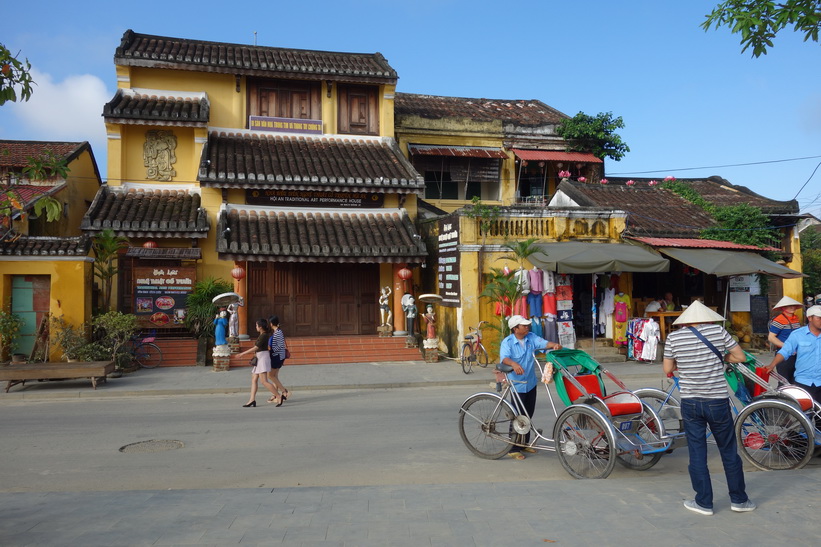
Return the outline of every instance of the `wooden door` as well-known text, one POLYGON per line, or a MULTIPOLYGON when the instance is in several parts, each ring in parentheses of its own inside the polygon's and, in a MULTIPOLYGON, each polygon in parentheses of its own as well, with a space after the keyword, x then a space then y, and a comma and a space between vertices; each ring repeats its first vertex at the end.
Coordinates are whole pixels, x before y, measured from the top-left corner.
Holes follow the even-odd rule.
POLYGON ((47 275, 13 275, 12 283, 11 312, 19 316, 24 322, 16 340, 19 346, 14 352, 29 356, 35 343, 37 335, 37 330, 44 316, 49 312, 50 302, 50 289, 51 277, 47 275))
POLYGON ((281 324, 289 336, 345 335, 374 334, 378 323, 378 265, 336 264, 266 264, 250 264, 248 282, 249 332, 253 332, 253 322, 259 317, 279 316, 281 324))

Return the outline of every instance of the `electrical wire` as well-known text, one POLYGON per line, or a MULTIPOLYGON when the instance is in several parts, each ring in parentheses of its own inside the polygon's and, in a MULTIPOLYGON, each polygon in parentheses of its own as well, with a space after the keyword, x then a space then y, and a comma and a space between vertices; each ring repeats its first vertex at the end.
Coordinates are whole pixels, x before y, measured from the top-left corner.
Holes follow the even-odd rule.
POLYGON ((619 172, 609 173, 607 175, 616 176, 633 175, 682 171, 705 169, 715 169, 733 167, 749 166, 754 165, 771 164, 810 159, 816 159, 821 158, 821 154, 814 156, 794 158, 745 163, 710 166, 677 168, 673 169, 664 169, 644 171, 619 172))

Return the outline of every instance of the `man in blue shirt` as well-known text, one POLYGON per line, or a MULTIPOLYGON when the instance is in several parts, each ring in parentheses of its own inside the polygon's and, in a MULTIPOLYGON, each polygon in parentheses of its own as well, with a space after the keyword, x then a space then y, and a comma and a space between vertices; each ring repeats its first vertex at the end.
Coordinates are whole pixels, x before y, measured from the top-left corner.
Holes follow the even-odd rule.
MULTIPOLYGON (((514 383, 513 387, 518 393, 527 416, 532 418, 535 408, 538 381, 536 377, 535 352, 542 352, 548 349, 561 349, 561 345, 544 339, 534 334, 529 332, 531 321, 519 315, 514 315, 507 319, 511 334, 502 341, 500 349, 500 362, 513 367, 513 372, 509 376, 511 380, 524 383, 514 383)), ((517 460, 523 460, 522 447, 514 445, 509 454, 513 458, 517 460)), ((529 433, 519 440, 522 445, 529 445, 529 433)), ((535 449, 526 446, 523 451, 530 453, 536 453, 535 449)))
POLYGON ((807 325, 793 331, 767 368, 771 370, 783 361, 796 354, 796 361, 794 377, 796 385, 806 390, 816 402, 821 402, 821 305, 816 305, 806 309, 807 325))

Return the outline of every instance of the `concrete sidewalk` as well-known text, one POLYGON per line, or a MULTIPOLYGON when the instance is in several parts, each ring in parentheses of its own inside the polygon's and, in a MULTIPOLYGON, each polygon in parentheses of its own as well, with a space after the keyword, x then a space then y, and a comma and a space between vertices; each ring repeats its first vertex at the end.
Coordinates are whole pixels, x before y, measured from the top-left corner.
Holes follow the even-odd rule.
MULTIPOLYGON (((227 372, 215 372, 209 367, 192 366, 144 369, 99 383, 96 390, 92 389, 90 381, 86 379, 41 382, 28 380, 24 386, 18 385, 12 387, 9 393, 0 393, 0 401, 17 399, 48 398, 88 398, 149 396, 248 393, 250 384, 250 368, 234 368, 227 372)), ((448 359, 433 364, 422 361, 400 362, 380 362, 285 366, 279 376, 287 388, 296 390, 326 390, 341 389, 431 387, 470 385, 489 387, 494 380, 493 367, 473 369, 470 374, 464 374, 459 362, 448 359)), ((631 388, 646 387, 660 387, 663 381, 660 363, 624 362, 603 365, 631 388)))

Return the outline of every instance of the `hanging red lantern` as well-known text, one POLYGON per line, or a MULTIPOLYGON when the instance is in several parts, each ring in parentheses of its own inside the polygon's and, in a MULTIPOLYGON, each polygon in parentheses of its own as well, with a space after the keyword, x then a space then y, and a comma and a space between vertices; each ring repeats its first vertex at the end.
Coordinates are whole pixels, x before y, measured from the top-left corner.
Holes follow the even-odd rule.
POLYGON ((245 269, 240 266, 237 266, 231 270, 231 274, 234 279, 238 281, 243 279, 245 277, 246 273, 245 269))
POLYGON ((412 274, 411 270, 406 267, 404 267, 398 271, 397 274, 399 278, 405 281, 409 280, 412 276, 412 274))
POLYGON ((152 249, 157 247, 157 243, 154 241, 149 240, 143 243, 143 248, 152 249))

